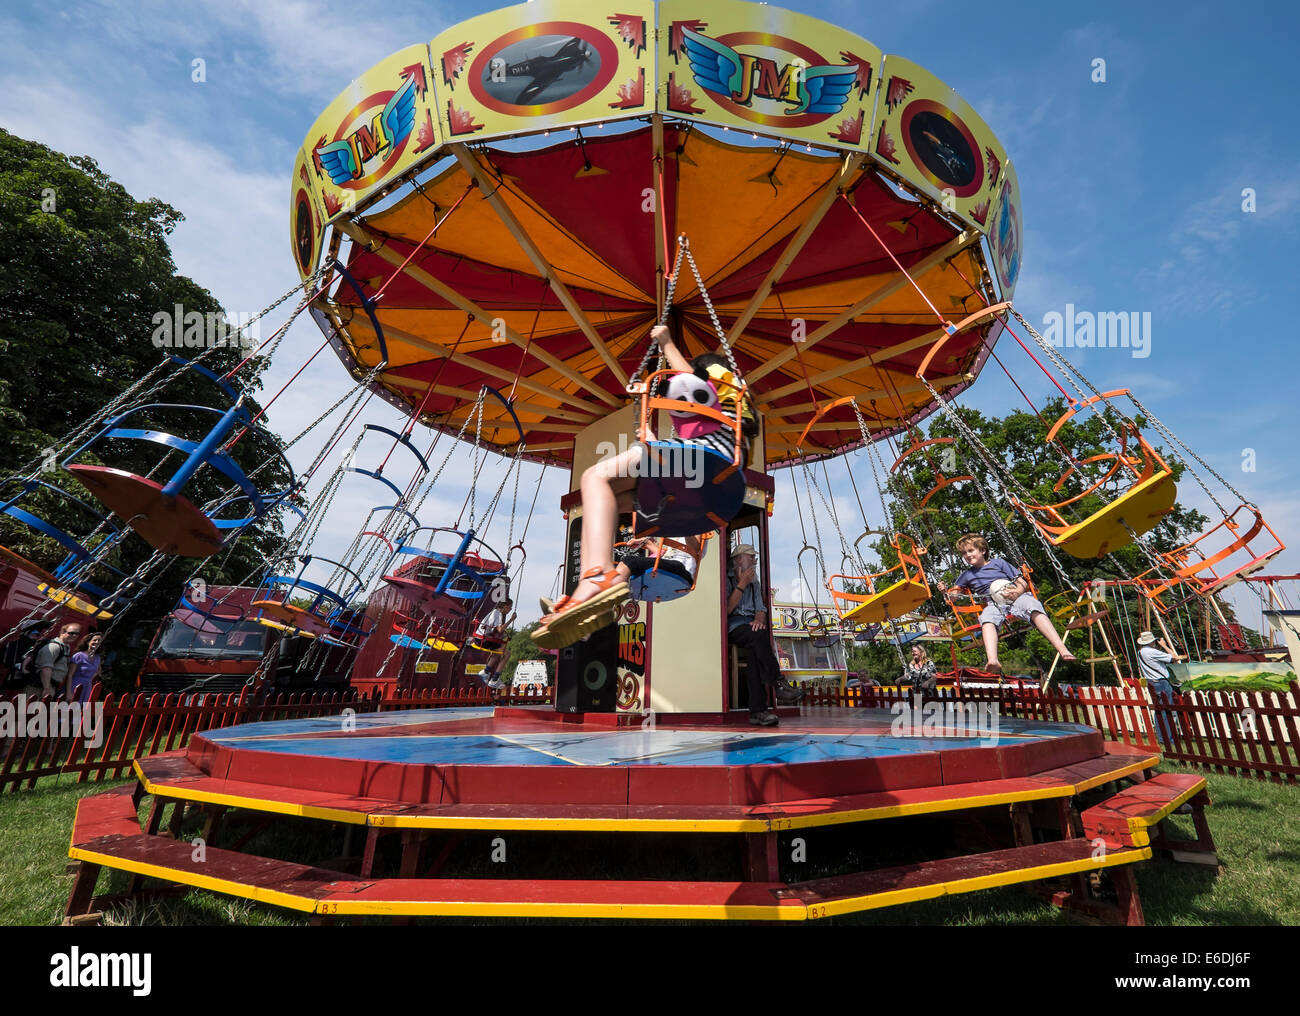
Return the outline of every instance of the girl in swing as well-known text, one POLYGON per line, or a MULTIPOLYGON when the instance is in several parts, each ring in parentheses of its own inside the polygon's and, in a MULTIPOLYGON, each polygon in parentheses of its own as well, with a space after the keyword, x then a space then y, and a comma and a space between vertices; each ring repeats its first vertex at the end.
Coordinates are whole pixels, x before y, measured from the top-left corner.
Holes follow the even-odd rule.
MULTIPOLYGON (((603 460, 585 470, 580 481, 583 508, 581 538, 581 580, 571 594, 543 607, 550 610, 531 637, 541 648, 560 648, 572 644, 611 622, 619 607, 629 597, 629 568, 612 560, 619 514, 634 511, 633 497, 638 477, 648 455, 644 433, 640 442, 619 455, 603 460)), ((725 359, 715 354, 702 354, 689 361, 680 351, 666 326, 658 324, 651 333, 671 369, 694 377, 671 381, 668 396, 708 404, 716 397, 716 408, 734 418, 741 390, 725 359)), ((673 422, 682 444, 709 447, 731 458, 734 452, 733 433, 702 417, 674 418, 673 422)), ((759 431, 758 419, 747 397, 742 408, 742 463, 748 462, 751 440, 759 431)))

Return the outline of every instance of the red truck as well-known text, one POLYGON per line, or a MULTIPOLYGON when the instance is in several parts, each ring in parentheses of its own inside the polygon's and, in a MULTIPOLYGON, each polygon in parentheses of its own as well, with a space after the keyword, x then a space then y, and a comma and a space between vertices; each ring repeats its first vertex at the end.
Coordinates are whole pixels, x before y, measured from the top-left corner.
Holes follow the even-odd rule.
MULTIPOLYGON (((452 598, 439 598, 431 616, 395 587, 382 583, 369 597, 362 619, 354 625, 370 634, 356 647, 334 644, 259 622, 251 605, 259 589, 252 587, 208 587, 202 601, 186 600, 166 618, 155 635, 135 684, 140 691, 172 693, 233 692, 250 683, 256 688, 292 690, 334 690, 350 685, 362 694, 399 689, 448 689, 477 686, 485 667, 499 670, 505 647, 475 636, 479 616, 491 609, 490 601, 465 609, 452 598)), ((413 561, 408 566, 412 575, 422 563, 413 561)))
POLYGON ((258 589, 251 587, 208 587, 202 600, 186 600, 164 620, 155 634, 135 684, 144 692, 182 693, 238 691, 247 684, 291 690, 333 690, 345 686, 357 651, 344 646, 332 645, 261 624, 251 616, 250 605, 258 589))

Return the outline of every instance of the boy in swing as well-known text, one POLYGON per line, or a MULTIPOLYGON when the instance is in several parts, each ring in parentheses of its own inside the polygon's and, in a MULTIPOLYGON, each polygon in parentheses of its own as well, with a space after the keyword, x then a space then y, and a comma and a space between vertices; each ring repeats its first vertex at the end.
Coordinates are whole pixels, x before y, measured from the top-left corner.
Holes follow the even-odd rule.
POLYGON ((1001 558, 989 559, 989 545, 981 534, 966 534, 958 540, 956 546, 968 568, 957 577, 952 587, 939 586, 941 593, 950 588, 964 588, 988 600, 980 616, 982 638, 988 661, 986 671, 992 674, 1002 674, 1002 668, 998 659, 998 646, 1000 629, 1008 617, 1016 617, 1031 622, 1066 662, 1075 660, 1052 625, 1041 602, 1029 592, 1029 582, 1023 573, 1001 558))
MULTIPOLYGON (((612 560, 619 514, 633 512, 636 481, 648 455, 644 433, 641 441, 621 454, 599 462, 585 470, 580 481, 583 511, 580 544, 580 582, 571 593, 550 604, 542 602, 549 612, 531 636, 541 648, 563 648, 611 623, 619 607, 629 597, 629 568, 612 560)), ((734 418, 741 389, 725 360, 716 354, 702 354, 689 361, 680 351, 666 326, 657 324, 651 332, 670 369, 696 377, 699 389, 711 388, 717 399, 716 408, 734 418)), ((731 458, 735 442, 731 431, 695 427, 696 420, 673 421, 682 442, 712 448, 731 458)), ((751 438, 759 432, 758 419, 747 397, 742 408, 742 463, 748 462, 751 438)), ((703 404, 703 392, 689 396, 703 404)))

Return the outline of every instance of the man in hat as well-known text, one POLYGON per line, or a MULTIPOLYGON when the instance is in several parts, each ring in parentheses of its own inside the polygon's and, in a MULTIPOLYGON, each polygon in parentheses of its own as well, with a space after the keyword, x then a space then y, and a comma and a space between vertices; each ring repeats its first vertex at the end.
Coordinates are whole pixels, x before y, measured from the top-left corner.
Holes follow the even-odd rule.
MULTIPOLYGON (((1168 645, 1149 631, 1142 631, 1138 637, 1138 663, 1140 675, 1146 678, 1148 688, 1153 694, 1153 701, 1159 704, 1162 698, 1165 702, 1172 702, 1175 690, 1171 683, 1167 664, 1177 661, 1186 660, 1186 656, 1174 654, 1168 645)), ((1157 718, 1162 744, 1170 741, 1170 729, 1164 710, 1157 710, 1157 718)))
POLYGON ((760 578, 756 567, 757 551, 751 544, 740 544, 732 552, 728 580, 728 642, 746 652, 748 661, 747 680, 749 719, 751 724, 762 726, 778 725, 778 717, 767 707, 767 690, 769 686, 775 688, 778 702, 784 704, 798 703, 802 698, 802 692, 782 682, 779 665, 772 648, 766 603, 761 591, 760 578))

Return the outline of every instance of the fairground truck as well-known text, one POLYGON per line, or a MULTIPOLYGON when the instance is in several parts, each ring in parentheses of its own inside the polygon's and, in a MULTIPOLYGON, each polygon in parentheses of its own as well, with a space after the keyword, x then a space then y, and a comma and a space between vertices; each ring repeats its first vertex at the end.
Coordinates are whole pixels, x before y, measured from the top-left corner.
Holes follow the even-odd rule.
POLYGON ((320 643, 303 635, 260 623, 250 605, 258 591, 255 587, 208 586, 202 601, 184 600, 158 627, 135 683, 139 691, 168 693, 235 692, 250 684, 256 690, 328 691, 345 687, 357 650, 351 647, 320 643))

